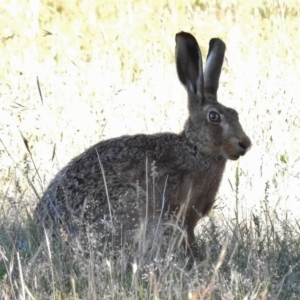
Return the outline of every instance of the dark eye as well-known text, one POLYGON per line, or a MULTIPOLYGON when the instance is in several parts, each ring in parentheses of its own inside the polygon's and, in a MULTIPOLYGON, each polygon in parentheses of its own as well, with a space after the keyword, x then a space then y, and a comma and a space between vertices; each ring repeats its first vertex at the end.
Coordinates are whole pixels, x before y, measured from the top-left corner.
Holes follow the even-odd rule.
POLYGON ((221 117, 219 113, 214 111, 211 111, 209 114, 209 120, 212 122, 217 123, 221 122, 221 117))

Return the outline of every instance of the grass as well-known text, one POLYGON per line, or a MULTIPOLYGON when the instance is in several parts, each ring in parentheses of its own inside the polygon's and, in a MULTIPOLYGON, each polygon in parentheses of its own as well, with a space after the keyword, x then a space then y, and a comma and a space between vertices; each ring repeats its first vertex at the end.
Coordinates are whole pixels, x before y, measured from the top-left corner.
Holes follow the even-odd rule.
POLYGON ((300 165, 299 148, 300 107, 298 99, 300 65, 298 24, 300 11, 297 1, 265 1, 261 3, 238 1, 151 1, 127 1, 107 3, 103 1, 2 1, 0 5, 0 34, 2 42, 0 48, 0 121, 0 299, 297 299, 299 294, 300 267, 299 210, 300 165), (206 258, 187 268, 187 261, 181 250, 170 243, 151 261, 131 260, 131 269, 123 270, 129 257, 112 258, 108 252, 103 258, 96 252, 88 257, 76 252, 71 255, 63 240, 56 245, 37 231, 32 221, 31 213, 50 180, 70 159, 98 141, 123 134, 180 131, 187 115, 185 90, 178 83, 174 62, 175 33, 182 30, 191 32, 198 38, 204 58, 207 52, 209 38, 217 36, 226 41, 227 51, 220 83, 219 101, 238 110, 242 124, 253 143, 251 151, 237 162, 228 162, 215 209, 199 225, 199 245, 206 258), (40 86, 42 98, 38 89, 37 78, 40 86))

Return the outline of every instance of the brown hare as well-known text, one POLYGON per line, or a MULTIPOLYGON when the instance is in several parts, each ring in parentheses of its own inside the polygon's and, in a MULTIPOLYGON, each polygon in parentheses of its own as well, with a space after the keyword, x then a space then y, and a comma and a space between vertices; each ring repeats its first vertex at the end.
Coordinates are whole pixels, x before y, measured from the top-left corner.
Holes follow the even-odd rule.
POLYGON ((227 159, 236 160, 247 152, 251 144, 249 137, 243 131, 236 111, 217 102, 217 93, 225 49, 225 43, 217 38, 211 39, 204 73, 201 52, 194 36, 182 31, 176 35, 176 66, 179 79, 187 91, 189 116, 181 133, 159 133, 151 135, 140 134, 132 136, 124 136, 100 142, 73 159, 53 179, 37 206, 35 213, 36 218, 47 227, 63 229, 70 238, 92 234, 100 246, 110 244, 117 247, 141 241, 141 232, 147 235, 164 228, 164 224, 180 220, 181 227, 186 233, 185 246, 192 246, 195 242, 194 228, 201 217, 205 216, 212 208, 222 177, 227 159))

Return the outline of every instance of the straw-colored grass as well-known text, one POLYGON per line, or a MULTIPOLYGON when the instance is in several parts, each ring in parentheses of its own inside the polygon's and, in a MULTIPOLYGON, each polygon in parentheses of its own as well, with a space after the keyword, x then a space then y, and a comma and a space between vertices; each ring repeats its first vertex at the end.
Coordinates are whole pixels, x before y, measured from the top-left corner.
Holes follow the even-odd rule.
POLYGON ((300 275, 299 201, 300 173, 300 103, 298 98, 300 79, 300 36, 299 25, 300 9, 297 0, 281 1, 180 1, 46 1, 33 0, 13 1, 3 0, 0 4, 0 201, 0 299, 298 299, 300 275), (47 241, 44 235, 38 235, 32 223, 31 213, 50 180, 70 159, 100 140, 125 134, 162 132, 166 131, 181 132, 187 113, 186 93, 177 78, 174 61, 175 34, 182 30, 190 32, 196 36, 205 58, 210 37, 220 37, 226 42, 227 50, 219 90, 219 102, 236 109, 246 133, 250 136, 253 144, 251 151, 237 162, 228 162, 215 209, 199 225, 199 243, 206 254, 206 259, 189 269, 185 267, 185 259, 178 249, 172 248, 173 254, 143 266, 134 265, 130 274, 124 274, 118 268, 120 261, 112 261, 107 256, 101 261, 76 255, 73 262, 64 259, 65 252, 64 245, 60 245, 61 252, 53 251, 51 238, 40 247, 39 240, 47 241))

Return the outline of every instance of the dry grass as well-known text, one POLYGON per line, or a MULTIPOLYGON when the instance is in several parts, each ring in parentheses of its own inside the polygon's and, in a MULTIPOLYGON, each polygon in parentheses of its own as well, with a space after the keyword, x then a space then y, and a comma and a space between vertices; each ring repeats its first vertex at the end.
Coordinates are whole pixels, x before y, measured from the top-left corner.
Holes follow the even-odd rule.
POLYGON ((297 299, 299 294, 300 267, 299 216, 300 160, 299 149, 300 106, 298 98, 300 77, 299 28, 300 9, 297 0, 276 1, 267 0, 260 4, 250 1, 162 1, 119 1, 113 2, 99 1, 4 1, 0 5, 0 66, 0 143, 0 216, 0 299, 250 299, 297 299), (185 260, 180 251, 170 247, 173 253, 152 264, 136 265, 129 274, 119 271, 123 261, 112 261, 108 256, 101 261, 76 255, 73 262, 64 259, 64 244, 61 252, 55 251, 51 255, 52 244, 40 246, 38 241, 45 238, 37 235, 31 221, 30 214, 41 194, 54 174, 72 158, 99 140, 124 134, 181 131, 186 115, 186 96, 176 77, 174 62, 174 34, 181 30, 192 32, 198 39, 204 56, 207 52, 209 38, 219 36, 227 43, 226 58, 220 84, 219 98, 222 103, 238 110, 245 132, 251 137, 253 144, 251 151, 237 163, 229 162, 218 197, 217 208, 199 226, 199 241, 207 255, 206 260, 188 271, 185 267, 185 260), (37 87, 37 76, 41 88, 42 100, 37 87), (226 255, 220 250, 226 245, 226 255))

